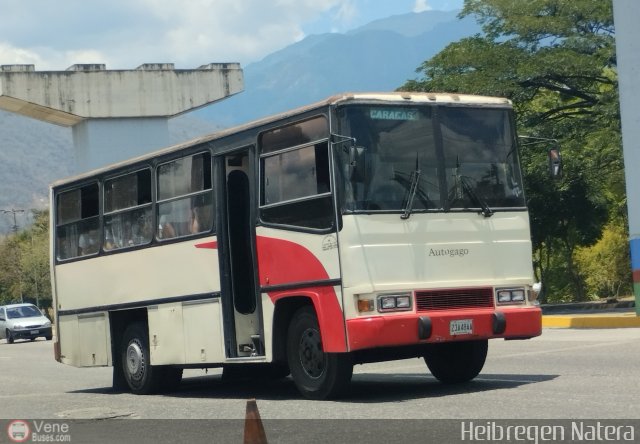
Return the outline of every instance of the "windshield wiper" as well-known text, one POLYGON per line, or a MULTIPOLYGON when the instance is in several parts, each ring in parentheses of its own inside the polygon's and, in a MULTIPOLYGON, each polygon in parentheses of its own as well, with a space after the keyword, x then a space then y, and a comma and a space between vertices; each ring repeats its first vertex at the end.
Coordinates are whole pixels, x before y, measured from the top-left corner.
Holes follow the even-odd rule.
MULTIPOLYGON (((454 178, 455 176, 456 183, 455 190, 462 189, 462 192, 467 194, 471 199, 475 203, 482 209, 478 214, 482 214, 485 218, 491 217, 494 213, 487 203, 473 188, 467 181, 467 177, 460 174, 461 165, 458 156, 456 156, 456 168, 454 178)), ((461 200, 462 195, 456 190, 457 198, 461 200)))
POLYGON ((466 192, 473 201, 480 206, 481 210, 480 213, 486 218, 491 217, 494 213, 487 203, 473 188, 467 181, 467 177, 463 176, 459 176, 459 180, 462 188, 464 192, 466 192))
POLYGON ((411 173, 410 180, 410 185, 408 197, 405 209, 400 218, 404 220, 409 218, 411 214, 414 200, 419 184, 419 180, 421 173, 419 166, 419 162, 418 153, 416 153, 416 166, 415 170, 411 173))

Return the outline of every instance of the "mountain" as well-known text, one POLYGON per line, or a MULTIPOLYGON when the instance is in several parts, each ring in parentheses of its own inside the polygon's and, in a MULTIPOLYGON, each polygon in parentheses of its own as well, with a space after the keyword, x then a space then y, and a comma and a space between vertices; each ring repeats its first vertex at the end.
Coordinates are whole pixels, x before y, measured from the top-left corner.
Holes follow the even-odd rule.
MULTIPOLYGON (((0 110, 0 210, 40 208, 44 208, 48 203, 47 189, 50 182, 57 178, 68 176, 71 171, 73 148, 71 137, 71 130, 0 110)), ((13 224, 13 214, 0 214, 0 233, 5 233, 13 224)), ((30 221, 24 213, 16 214, 17 224, 21 227, 30 221)))
POLYGON ((470 18, 458 20, 456 11, 426 11, 422 13, 403 14, 375 21, 344 34, 330 34, 312 35, 245 67, 245 91, 224 101, 193 112, 203 119, 213 121, 223 126, 235 125, 317 101, 340 92, 385 91, 394 90, 408 80, 416 77, 416 68, 451 42, 479 32, 481 28, 470 18))
MULTIPOLYGON (((48 185, 59 179, 73 175, 75 165, 72 132, 70 128, 61 127, 0 110, 0 235, 8 233, 14 222, 12 213, 3 214, 2 210, 18 210, 41 209, 48 207, 48 185)), ((170 143, 177 143, 221 129, 213 123, 203 121, 194 116, 184 115, 169 120, 170 143)), ((32 223, 31 214, 27 211, 22 213, 16 213, 16 222, 21 228, 32 223)))
MULTIPOLYGON (((407 80, 416 77, 415 69, 451 42, 481 31, 472 19, 457 20, 457 12, 428 11, 394 16, 375 21, 344 34, 333 33, 310 36, 245 67, 245 91, 218 103, 170 120, 169 127, 172 144, 227 127, 317 101, 337 93, 349 91, 386 91, 396 89, 407 80)), ((71 130, 6 112, 0 110, 0 210, 42 208, 48 204, 48 184, 58 179, 72 174, 74 162, 71 130)), ((8 232, 13 222, 13 214, 0 214, 0 234, 8 232)), ((17 223, 22 227, 30 222, 29 215, 17 214, 17 223)))

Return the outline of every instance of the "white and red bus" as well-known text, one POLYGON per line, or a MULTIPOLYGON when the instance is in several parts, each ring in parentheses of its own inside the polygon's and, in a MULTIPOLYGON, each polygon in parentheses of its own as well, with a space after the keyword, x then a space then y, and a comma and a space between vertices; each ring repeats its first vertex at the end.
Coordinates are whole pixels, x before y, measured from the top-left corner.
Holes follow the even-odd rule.
POLYGON ((56 360, 77 367, 114 366, 114 384, 144 395, 178 384, 185 368, 223 367, 225 372, 239 369, 279 378, 290 374, 299 391, 307 398, 322 399, 340 395, 349 385, 354 364, 422 356, 434 377, 449 384, 475 378, 484 366, 489 338, 526 339, 541 334, 541 315, 533 278, 529 218, 523 191, 512 106, 506 99, 461 94, 399 93, 346 94, 55 183, 51 188, 52 274, 57 333, 56 360))

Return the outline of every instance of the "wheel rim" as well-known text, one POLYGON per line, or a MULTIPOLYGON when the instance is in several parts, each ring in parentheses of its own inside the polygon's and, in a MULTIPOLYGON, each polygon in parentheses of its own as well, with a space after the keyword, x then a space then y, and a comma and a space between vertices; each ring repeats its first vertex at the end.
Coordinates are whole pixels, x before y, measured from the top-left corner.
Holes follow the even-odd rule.
POLYGON ((126 351, 126 365, 128 373, 133 381, 140 381, 143 377, 145 370, 145 357, 143 352, 141 343, 137 340, 132 340, 129 344, 126 351))
POLYGON ((314 329, 306 329, 301 336, 299 346, 299 356, 301 365, 306 374, 310 377, 316 379, 321 377, 324 372, 325 366, 325 355, 322 349, 322 344, 319 331, 314 329))

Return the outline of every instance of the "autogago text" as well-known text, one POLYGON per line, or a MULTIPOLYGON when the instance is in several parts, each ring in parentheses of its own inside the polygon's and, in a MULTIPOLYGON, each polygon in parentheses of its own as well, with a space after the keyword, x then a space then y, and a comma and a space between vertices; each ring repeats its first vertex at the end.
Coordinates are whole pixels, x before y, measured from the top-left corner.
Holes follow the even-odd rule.
POLYGON ((443 256, 458 257, 463 257, 469 254, 469 250, 464 248, 458 249, 437 249, 429 248, 429 257, 443 256))

